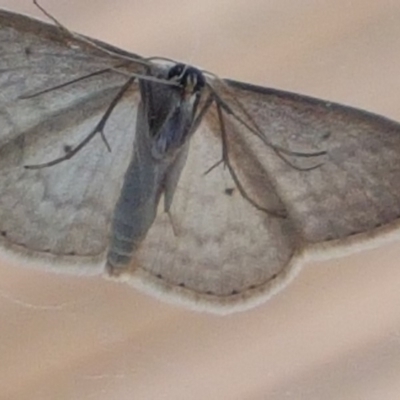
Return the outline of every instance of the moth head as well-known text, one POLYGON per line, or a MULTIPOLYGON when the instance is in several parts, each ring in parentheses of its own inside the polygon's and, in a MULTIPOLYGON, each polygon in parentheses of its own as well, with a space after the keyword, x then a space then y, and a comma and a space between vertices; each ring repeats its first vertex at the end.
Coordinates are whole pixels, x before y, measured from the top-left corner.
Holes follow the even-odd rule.
POLYGON ((182 92, 182 95, 186 98, 190 98, 193 94, 197 94, 201 92, 205 85, 205 80, 204 76, 202 72, 196 68, 182 63, 179 63, 170 68, 168 74, 167 79, 177 82, 182 92))

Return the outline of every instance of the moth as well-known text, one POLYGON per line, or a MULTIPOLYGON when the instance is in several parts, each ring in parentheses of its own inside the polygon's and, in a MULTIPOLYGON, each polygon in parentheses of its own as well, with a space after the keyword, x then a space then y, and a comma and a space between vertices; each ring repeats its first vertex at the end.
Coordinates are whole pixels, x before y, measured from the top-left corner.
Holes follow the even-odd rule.
POLYGON ((192 308, 214 312, 229 312, 256 306, 280 290, 293 278, 306 258, 346 252, 397 235, 400 214, 400 124, 380 116, 330 102, 217 77, 192 66, 157 58, 145 58, 23 15, 0 10, 0 244, 3 256, 14 257, 31 265, 68 273, 99 274, 125 281, 160 298, 181 303, 192 308))

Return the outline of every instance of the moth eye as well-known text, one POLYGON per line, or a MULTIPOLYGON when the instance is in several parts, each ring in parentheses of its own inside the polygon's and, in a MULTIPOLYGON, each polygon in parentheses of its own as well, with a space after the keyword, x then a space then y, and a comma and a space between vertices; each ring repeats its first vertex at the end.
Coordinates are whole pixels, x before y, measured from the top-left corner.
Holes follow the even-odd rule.
POLYGON ((168 79, 179 78, 182 74, 184 70, 185 66, 184 64, 180 63, 181 64, 177 64, 169 70, 168 77, 168 79))

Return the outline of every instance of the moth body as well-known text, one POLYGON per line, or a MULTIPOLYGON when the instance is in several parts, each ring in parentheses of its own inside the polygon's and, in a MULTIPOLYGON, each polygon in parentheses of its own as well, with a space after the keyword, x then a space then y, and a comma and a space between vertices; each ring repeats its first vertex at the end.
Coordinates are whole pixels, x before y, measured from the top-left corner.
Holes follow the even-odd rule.
POLYGON ((189 145, 189 134, 193 133, 192 128, 197 106, 197 102, 192 99, 200 96, 203 84, 193 84, 193 82, 204 81, 201 72, 193 69, 185 70, 185 66, 180 63, 168 69, 164 77, 170 80, 176 78, 177 86, 167 85, 144 80, 139 81, 141 98, 138 109, 135 133, 134 149, 131 161, 125 175, 120 197, 114 210, 111 234, 111 243, 107 258, 107 269, 111 275, 117 275, 129 268, 134 253, 146 235, 155 219, 160 198, 164 194, 164 211, 169 212, 175 190, 186 161, 189 145), (200 77, 192 79, 192 74, 200 77))

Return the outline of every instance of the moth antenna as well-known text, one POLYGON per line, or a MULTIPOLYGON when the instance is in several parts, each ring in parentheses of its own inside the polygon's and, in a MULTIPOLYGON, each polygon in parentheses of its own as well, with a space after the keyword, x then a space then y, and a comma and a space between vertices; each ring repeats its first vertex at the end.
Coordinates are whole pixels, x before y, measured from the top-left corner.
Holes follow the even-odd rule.
POLYGON ((72 32, 71 32, 63 25, 51 14, 42 6, 39 4, 38 0, 33 0, 33 4, 49 19, 56 25, 61 29, 70 35, 73 36, 72 32))
MULTIPOLYGON (((77 83, 89 78, 97 76, 114 70, 110 68, 106 68, 80 77, 46 89, 36 92, 32 94, 19 96, 19 99, 29 99, 57 90, 64 88, 75 83, 77 83)), ((121 67, 123 66, 122 64, 121 67)))
POLYGON ((110 49, 98 44, 94 41, 84 36, 71 31, 62 24, 42 6, 39 4, 38 0, 33 0, 33 4, 48 18, 65 33, 69 36, 73 38, 83 42, 109 55, 116 56, 120 58, 125 59, 128 61, 135 62, 147 66, 148 62, 143 58, 137 55, 130 57, 126 55, 115 52, 110 49))
POLYGON ((146 80, 152 82, 163 84, 170 86, 174 86, 177 87, 180 85, 176 82, 171 80, 160 78, 150 75, 138 74, 130 72, 123 71, 118 69, 118 67, 114 68, 110 68, 110 70, 120 74, 124 76, 130 77, 134 77, 139 79, 146 80))
POLYGON ((145 58, 144 59, 144 60, 149 61, 162 61, 167 62, 172 64, 176 64, 177 62, 177 61, 166 57, 158 56, 153 56, 145 58))
POLYGON ((30 99, 56 90, 64 88, 68 86, 99 75, 109 72, 115 72, 124 76, 131 78, 135 78, 149 81, 163 84, 173 86, 178 86, 178 84, 169 80, 161 79, 148 75, 137 74, 133 73, 128 73, 120 70, 117 68, 122 68, 129 65, 126 63, 120 65, 113 68, 108 68, 102 69, 86 75, 80 77, 46 89, 30 94, 18 96, 20 100, 30 99))
POLYGON ((217 74, 210 72, 212 71, 205 70, 201 70, 204 75, 205 75, 221 82, 223 82, 223 81, 217 74))

